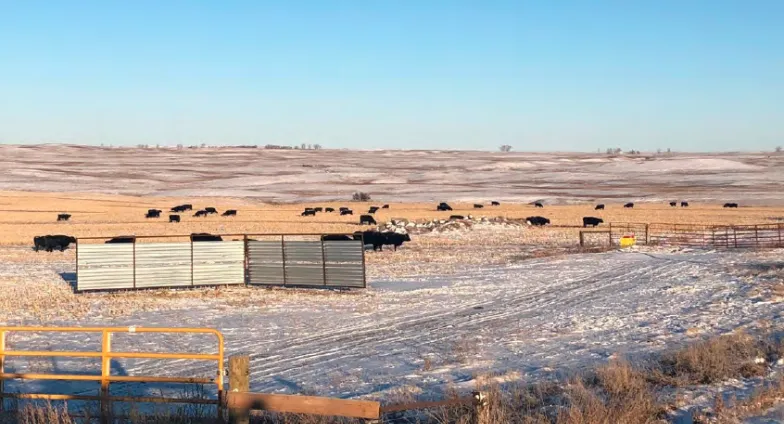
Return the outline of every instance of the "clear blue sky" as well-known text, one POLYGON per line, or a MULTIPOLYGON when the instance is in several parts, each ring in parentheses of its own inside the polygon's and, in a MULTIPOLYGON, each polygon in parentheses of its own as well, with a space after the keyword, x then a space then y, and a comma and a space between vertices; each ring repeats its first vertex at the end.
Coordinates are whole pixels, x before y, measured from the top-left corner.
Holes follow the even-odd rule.
POLYGON ((610 146, 641 149, 670 148, 677 150, 769 150, 784 143, 784 0, 483 1, 437 0, 200 1, 152 0, 114 1, 0 0, 0 143, 61 142, 91 144, 267 144, 319 143, 327 147, 495 149, 506 142, 519 150, 563 150, 592 151, 610 146))

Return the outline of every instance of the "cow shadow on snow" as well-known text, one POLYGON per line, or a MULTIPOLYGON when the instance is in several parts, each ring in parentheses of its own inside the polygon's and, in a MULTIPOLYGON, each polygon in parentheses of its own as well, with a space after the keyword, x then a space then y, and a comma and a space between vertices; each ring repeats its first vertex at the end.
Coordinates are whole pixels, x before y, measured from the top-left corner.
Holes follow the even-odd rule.
POLYGON ((74 272, 59 272, 58 275, 67 283, 71 286, 72 290, 76 291, 77 289, 77 274, 74 272))

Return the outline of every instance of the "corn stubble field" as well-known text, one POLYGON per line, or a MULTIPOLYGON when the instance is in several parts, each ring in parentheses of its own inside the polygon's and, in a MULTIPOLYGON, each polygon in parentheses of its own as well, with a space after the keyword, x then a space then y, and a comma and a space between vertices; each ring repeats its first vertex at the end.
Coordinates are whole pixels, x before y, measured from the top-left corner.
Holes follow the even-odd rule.
MULTIPOLYGON (((623 252, 604 249, 592 254, 577 247, 581 218, 594 215, 607 222, 672 223, 712 225, 784 223, 782 158, 763 155, 693 155, 654 159, 561 154, 508 155, 460 152, 320 152, 323 160, 313 161, 314 152, 192 151, 2 146, 0 190, 0 325, 181 325, 215 327, 227 334, 227 352, 251 352, 252 391, 371 398, 385 402, 442 398, 479 388, 494 394, 484 422, 585 423, 690 422, 772 422, 782 415, 775 400, 782 398, 780 325, 784 323, 784 263, 781 250, 698 251, 649 247, 623 252), (361 212, 389 203, 374 216, 380 225, 397 218, 421 222, 457 215, 508 219, 502 223, 412 236, 401 250, 367 253, 369 289, 356 292, 231 287, 76 294, 72 290, 75 252, 32 252, 32 237, 53 233, 92 238, 133 235, 350 233, 372 227, 357 225, 361 212), (182 223, 168 223, 168 208, 185 203, 239 211, 237 217, 193 217, 193 211, 180 214, 182 223), (304 207, 353 208, 354 216, 324 213, 302 218, 304 207), (551 219, 552 227, 536 228, 513 222, 537 214, 551 219), (371 202, 350 202, 354 190, 372 194, 371 202), (160 219, 143 218, 150 208, 164 210, 160 219), (391 158, 404 158, 406 167, 385 167, 391 158), (449 202, 454 212, 435 211, 438 201, 449 202), (689 201, 689 208, 670 208, 668 201, 689 201), (70 222, 55 222, 59 212, 72 214, 70 222), (720 207, 727 200, 740 202, 738 210, 720 207), (633 210, 621 207, 627 201, 636 202, 633 210), (605 203, 606 210, 594 211, 595 203, 605 203), (533 208, 532 201, 543 201, 545 208, 533 208)), ((129 374, 188 375, 204 371, 200 367, 139 361, 123 365, 129 374)), ((27 409, 12 422, 71 422, 57 410, 27 409)), ((423 422, 468 422, 469 414, 459 409, 431 411, 417 417, 423 422)), ((187 418, 167 415, 136 420, 140 422, 189 422, 187 418)), ((167 339, 172 349, 196 351, 200 346, 167 339)), ((338 422, 289 416, 279 422, 338 422)), ((49 349, 66 349, 80 340, 63 340, 49 349)), ((41 363, 19 363, 20 369, 36 369, 41 363)), ((60 361, 43 366, 69 368, 60 361)), ((36 343, 19 337, 11 343, 36 343)))

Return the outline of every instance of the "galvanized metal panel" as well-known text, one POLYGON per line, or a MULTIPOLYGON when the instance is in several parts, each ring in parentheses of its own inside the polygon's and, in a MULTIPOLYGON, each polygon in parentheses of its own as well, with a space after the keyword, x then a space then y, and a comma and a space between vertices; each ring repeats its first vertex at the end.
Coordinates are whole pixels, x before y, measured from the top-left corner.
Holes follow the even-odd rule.
POLYGON ((249 284, 260 285, 284 285, 283 262, 283 247, 281 241, 277 240, 275 241, 248 241, 248 260, 249 284))
POLYGON ((193 285, 220 285, 245 284, 244 255, 244 241, 218 241, 216 242, 193 242, 193 285))
POLYGON ((301 264, 291 265, 287 263, 285 270, 286 280, 286 285, 299 286, 324 286, 323 264, 301 264))
POLYGON ((362 262, 364 253, 364 247, 361 241, 355 241, 330 241, 324 242, 324 255, 326 262, 362 262))
POLYGON ((133 246, 129 244, 83 244, 78 247, 77 264, 77 291, 117 289, 128 289, 133 287, 133 246))
POLYGON ((137 243, 136 248, 136 288, 167 287, 182 287, 191 285, 191 251, 190 242, 169 242, 165 243, 137 243))
POLYGON ((322 246, 320 241, 284 241, 285 259, 287 263, 294 262, 322 262, 322 246))
POLYGON ((326 285, 332 287, 365 287, 365 273, 364 266, 360 263, 358 264, 327 264, 325 269, 326 273, 326 285))

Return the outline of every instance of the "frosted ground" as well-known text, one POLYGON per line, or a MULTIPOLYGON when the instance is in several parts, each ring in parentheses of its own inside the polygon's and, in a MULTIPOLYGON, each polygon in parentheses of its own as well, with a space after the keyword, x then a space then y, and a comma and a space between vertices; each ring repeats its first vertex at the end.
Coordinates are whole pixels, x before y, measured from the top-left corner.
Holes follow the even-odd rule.
POLYGON ((731 199, 747 205, 781 204, 784 187, 784 154, 703 154, 649 155, 609 157, 603 154, 549 153, 504 153, 460 151, 352 151, 344 150, 292 151, 230 148, 222 149, 125 149, 54 145, 34 146, 7 146, 0 146, 0 190, 50 191, 139 195, 247 197, 263 201, 292 202, 346 200, 354 191, 361 190, 391 202, 474 201, 488 200, 559 203, 582 201, 654 201, 675 198, 701 202, 724 202, 731 199))
MULTIPOLYGON (((345 397, 393 398, 401 392, 436 396, 450 387, 472 389, 478 380, 516 381, 564 375, 615 357, 644 355, 709 335, 781 325, 784 305, 771 288, 781 280, 768 278, 763 270, 780 266, 782 251, 760 252, 673 251, 647 250, 576 255, 525 260, 514 264, 482 268, 451 275, 421 274, 415 277, 371 280, 371 289, 357 293, 290 294, 262 304, 247 294, 265 289, 238 289, 228 294, 166 301, 150 309, 108 315, 100 304, 103 295, 91 295, 93 312, 80 319, 59 318, 45 323, 62 325, 173 326, 215 327, 225 333, 227 353, 251 353, 251 390, 281 393, 307 393, 345 397)), ((117 374, 145 375, 211 376, 215 370, 207 364, 188 361, 120 360, 112 365, 117 374)), ((165 346, 174 351, 204 351, 210 339, 121 334, 115 340, 117 351, 151 350, 165 346)), ((98 338, 26 337, 10 337, 11 347, 53 349, 98 349, 98 338)), ((37 279, 43 292, 47 284, 62 285, 74 266, 68 261, 24 265, 26 277, 37 279)), ((16 370, 64 372, 78 365, 69 361, 16 360, 7 364, 16 370)), ((21 267, 4 266, 0 281, 13 281, 21 267)), ((10 323, 36 324, 42 321, 22 313, 10 323)), ((91 386, 76 385, 77 391, 86 393, 91 386)), ((155 390, 146 386, 126 390, 155 390)))

